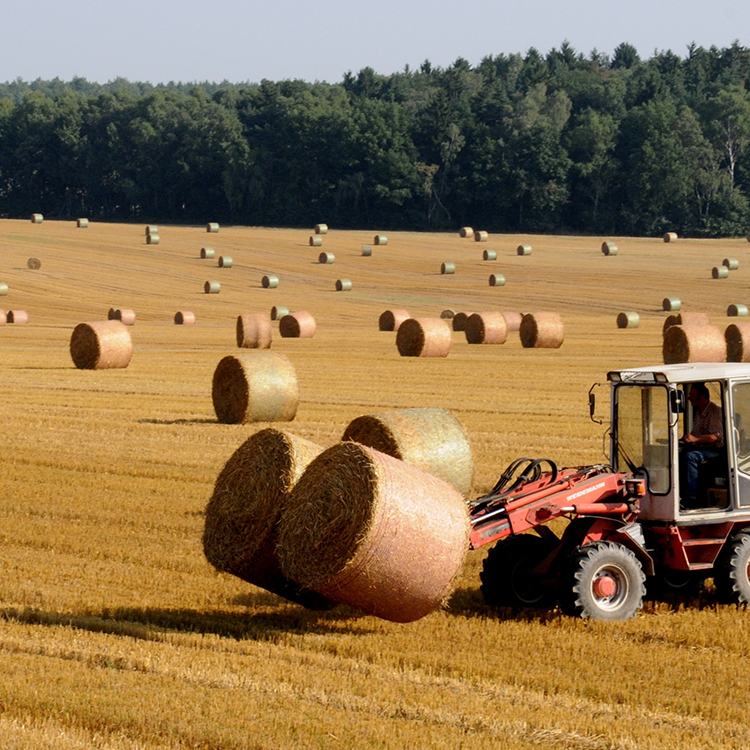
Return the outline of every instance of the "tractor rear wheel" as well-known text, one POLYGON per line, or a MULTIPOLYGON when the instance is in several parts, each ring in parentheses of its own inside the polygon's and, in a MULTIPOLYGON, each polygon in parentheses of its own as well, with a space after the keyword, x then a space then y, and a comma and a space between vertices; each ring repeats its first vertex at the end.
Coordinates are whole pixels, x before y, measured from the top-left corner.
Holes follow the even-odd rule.
POLYGON ((714 580, 719 597, 722 601, 746 604, 750 604, 750 530, 743 530, 728 541, 716 562, 714 580))
POLYGON ((489 551, 480 574, 482 593, 486 603, 493 606, 528 607, 548 607, 554 604, 556 598, 554 588, 540 580, 539 576, 529 572, 550 553, 550 548, 542 538, 530 533, 517 536, 512 536, 499 542, 489 551))
POLYGON ((645 575, 637 558, 628 548, 614 542, 598 541, 577 547, 568 559, 560 578, 560 600, 562 612, 569 615, 606 620, 623 620, 633 617, 641 607, 645 591, 645 575))

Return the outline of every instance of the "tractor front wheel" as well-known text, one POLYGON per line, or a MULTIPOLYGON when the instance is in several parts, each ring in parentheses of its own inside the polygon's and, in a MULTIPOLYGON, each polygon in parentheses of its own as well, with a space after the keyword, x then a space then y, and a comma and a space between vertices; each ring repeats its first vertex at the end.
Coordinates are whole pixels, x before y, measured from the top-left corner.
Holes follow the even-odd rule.
POLYGON ((645 576, 639 561, 628 548, 614 542, 598 541, 578 547, 568 559, 560 578, 560 601, 562 611, 568 615, 606 620, 623 620, 633 617, 641 607, 645 591, 645 576))
POLYGON ((726 602, 731 602, 743 604, 750 604, 750 530, 743 530, 728 541, 718 559, 715 566, 715 585, 720 599, 726 602))

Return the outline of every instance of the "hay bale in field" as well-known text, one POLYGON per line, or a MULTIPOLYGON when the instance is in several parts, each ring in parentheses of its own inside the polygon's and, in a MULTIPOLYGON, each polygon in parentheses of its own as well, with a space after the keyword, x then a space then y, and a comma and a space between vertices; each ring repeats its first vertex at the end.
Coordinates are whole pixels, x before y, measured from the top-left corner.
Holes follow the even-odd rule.
POLYGON ((713 279, 721 279, 728 278, 729 270, 726 266, 722 265, 713 267, 711 273, 713 279))
POLYGON ((520 330, 523 314, 519 312, 509 312, 505 311, 503 315, 505 319, 508 332, 516 332, 520 330))
POLYGON ((219 231, 219 224, 214 222, 210 222, 206 225, 206 229, 207 233, 218 233, 219 231))
POLYGON ((402 323, 398 329, 396 343, 400 356, 427 357, 447 357, 452 342, 451 331, 445 320, 438 318, 409 318, 402 323))
POLYGON ((231 268, 233 265, 233 259, 229 256, 220 256, 218 260, 218 267, 223 268, 231 268))
POLYGON ((31 270, 39 270, 41 267, 41 262, 38 258, 34 257, 30 257, 27 261, 27 268, 31 270))
POLYGON ((88 228, 89 224, 89 220, 86 218, 78 218, 77 221, 77 228, 88 228))
POLYGON ((329 252, 323 252, 319 254, 318 261, 321 264, 333 264, 335 260, 334 254, 329 252))
POLYGON ((473 476, 473 459, 470 444, 462 425, 450 412, 437 408, 408 408, 363 415, 352 420, 343 433, 342 441, 352 441, 369 447, 422 469, 450 484, 465 496, 471 491, 473 476))
POLYGON ((725 329, 726 359, 727 362, 750 362, 750 322, 742 322, 737 324, 731 324, 725 329))
POLYGON ((372 256, 372 245, 362 245, 361 250, 361 255, 365 257, 369 257, 372 256))
POLYGON ((410 317, 409 312, 404 309, 393 309, 382 312, 379 318, 379 331, 397 331, 402 323, 410 317))
POLYGON ((614 242, 606 241, 602 243, 601 249, 602 253, 606 256, 610 256, 617 255, 618 250, 617 246, 614 242))
POLYGON ((468 344, 502 344, 506 342, 508 330, 506 321, 504 315, 500 312, 486 312, 484 313, 474 313, 466 320, 465 327, 465 333, 468 344))
POLYGON ((159 229, 157 225, 146 225, 145 228, 145 236, 148 236, 147 237, 151 234, 158 235, 159 233, 159 229))
POLYGON ((277 276, 270 274, 263 276, 261 282, 263 288, 277 288, 279 284, 279 279, 277 276))
POLYGON ((215 256, 215 250, 211 247, 202 247, 200 253, 200 257, 203 259, 213 259, 215 256))
POLYGON ((504 286, 506 282, 505 278, 503 274, 493 274, 489 276, 489 286, 496 287, 504 286))
POLYGON ((382 246, 387 245, 388 240, 387 236, 383 235, 375 235, 373 242, 374 245, 378 246, 382 246))
POLYGON ((328 230, 328 226, 325 224, 316 224, 314 229, 315 233, 319 235, 323 235, 327 234, 328 230))
POLYGON ((479 231, 475 231, 473 235, 475 242, 488 242, 488 232, 482 230, 479 231))
POLYGON ((286 356, 268 351, 248 351, 224 357, 219 363, 214 373, 212 388, 213 405, 219 422, 228 424, 291 421, 295 418, 299 401, 299 390, 296 372, 291 362, 286 356))
POLYGON ((723 258, 722 265, 726 267, 731 271, 738 270, 739 266, 739 260, 735 258, 723 258))
POLYGON ((497 252, 494 250, 483 250, 483 261, 493 261, 497 259, 497 252))
POLYGON ((336 291, 351 291, 352 287, 352 282, 348 279, 337 279, 335 283, 335 287, 336 291))
POLYGON ((196 318, 193 312, 187 311, 178 311, 174 316, 174 323, 177 325, 194 325, 196 322, 196 318))
POLYGON ((260 431, 248 438, 229 458, 215 482, 213 493, 206 507, 203 535, 203 548, 207 561, 217 569, 312 609, 328 609, 334 604, 315 592, 302 590, 298 585, 283 576, 276 551, 277 537, 276 526, 292 488, 310 462, 323 450, 320 446, 284 431, 269 428, 260 431))
POLYGON ((7 323, 7 312, 4 310, 0 310, 0 326, 5 326, 7 323))
POLYGON ((278 320, 289 314, 289 308, 284 306, 273 306, 271 309, 271 320, 278 320))
POLYGON ((43 221, 43 215, 39 213, 35 213, 31 215, 31 223, 36 224, 41 224, 43 221))
POLYGON ((79 369, 122 369, 128 366, 132 356, 132 341, 128 329, 122 322, 115 320, 107 320, 88 323, 82 323, 77 325, 72 334, 70 342, 70 353, 75 366, 79 369))
POLYGON ((678 237, 677 233, 673 232, 668 232, 663 235, 663 241, 666 243, 675 242, 678 238, 678 237))
POLYGON ((473 228, 469 227, 461 227, 459 231, 460 237, 465 238, 469 238, 473 237, 474 233, 473 228))
POLYGON ((149 234, 146 236, 146 240, 147 244, 152 245, 158 245, 160 242, 160 236, 157 234, 149 234))
POLYGON ((517 256, 530 256, 532 252, 532 246, 526 244, 522 244, 517 247, 517 256))
POLYGON ((7 284, 8 283, 0 282, 0 296, 7 296, 9 289, 9 288, 7 284))
POLYGON ((323 242, 323 238, 320 236, 313 235, 309 237, 309 245, 313 247, 318 247, 322 246, 323 242))
POLYGON ((663 299, 662 306, 662 310, 673 312, 681 310, 681 302, 679 298, 675 297, 668 297, 663 299))
POLYGON ((464 311, 455 313, 452 318, 452 331, 464 331, 466 322, 469 316, 473 314, 473 312, 462 312, 464 311))
POLYGON ((135 324, 136 320, 136 314, 133 309, 123 308, 110 308, 108 315, 108 320, 117 320, 121 322, 125 325, 131 326, 135 324))
POLYGON ((446 275, 451 275, 455 273, 455 264, 452 262, 445 262, 441 264, 441 274, 446 275))
POLYGON ((711 325, 710 319, 707 313, 703 312, 682 312, 675 315, 671 315, 667 317, 663 325, 663 333, 666 333, 667 329, 675 325, 689 326, 693 327, 711 325))
POLYGON ((269 315, 260 313, 238 315, 236 326, 236 335, 237 345, 239 348, 260 349, 267 349, 271 347, 272 339, 272 332, 271 319, 269 315))
POLYGON ((673 325, 664 332, 663 343, 663 358, 665 364, 671 364, 697 362, 722 362, 726 360, 727 352, 726 341, 720 330, 713 326, 707 325, 697 326, 673 325))
POLYGON ((730 304, 727 309, 727 316, 732 317, 748 317, 748 307, 743 304, 730 304))
POLYGON ((638 312, 619 312, 616 320, 618 329, 629 329, 638 328, 640 319, 638 312))
POLYGON ((441 312, 440 317, 441 319, 450 320, 454 318, 456 314, 455 310, 451 309, 446 309, 441 312))
POLYGON ((313 316, 307 311, 298 311, 289 313, 281 318, 279 324, 279 331, 282 338, 312 338, 316 331, 316 322, 313 316))
POLYGON ((29 318, 27 311, 21 310, 9 310, 6 314, 6 320, 8 324, 23 325, 28 324, 29 318))
POLYGON ((220 282, 213 280, 209 280, 204 283, 204 294, 219 294, 221 287, 220 282))
POLYGON ((439 608, 449 596, 468 550, 469 526, 467 508, 459 492, 445 482, 414 466, 357 443, 345 442, 329 448, 312 461, 291 491, 278 527, 278 552, 283 574, 305 587, 317 591, 327 598, 352 606, 366 613, 397 622, 414 621, 439 608))
POLYGON ((519 331, 521 341, 523 348, 559 348, 564 343, 564 326, 561 316, 555 312, 524 313, 519 331))

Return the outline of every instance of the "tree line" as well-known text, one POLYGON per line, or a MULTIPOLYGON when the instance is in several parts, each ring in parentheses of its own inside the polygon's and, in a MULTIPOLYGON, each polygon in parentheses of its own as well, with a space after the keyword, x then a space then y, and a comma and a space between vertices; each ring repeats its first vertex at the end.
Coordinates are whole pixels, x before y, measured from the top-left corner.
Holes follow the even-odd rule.
POLYGON ((750 51, 737 42, 726 48, 689 46, 684 58, 666 50, 642 60, 634 47, 623 42, 610 57, 595 50, 585 57, 566 42, 549 52, 487 56, 476 67, 461 58, 445 69, 425 62, 417 69, 381 76, 370 68, 346 73, 339 83, 264 80, 258 84, 139 84, 120 79, 105 85, 76 80, 0 83, 0 216, 24 217, 37 210, 51 218, 198 223, 213 221, 254 225, 310 226, 321 221, 341 228, 451 229, 464 224, 497 232, 565 232, 656 236, 670 229, 691 237, 744 235, 750 226, 750 51))

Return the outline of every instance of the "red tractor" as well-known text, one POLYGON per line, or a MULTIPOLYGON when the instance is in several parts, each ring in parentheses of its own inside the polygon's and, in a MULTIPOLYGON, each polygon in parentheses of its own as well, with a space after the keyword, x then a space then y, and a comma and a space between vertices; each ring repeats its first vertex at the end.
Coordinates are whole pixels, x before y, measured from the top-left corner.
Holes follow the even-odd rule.
MULTIPOLYGON (((695 594, 711 576, 721 600, 750 604, 750 442, 743 425, 750 425, 750 364, 697 363, 616 370, 607 375, 611 386, 610 461, 585 467, 559 469, 548 459, 521 458, 511 464, 489 494, 470 502, 472 550, 495 542, 483 565, 481 590, 487 603, 498 606, 552 606, 558 601, 564 614, 612 620, 632 617, 640 609, 647 585, 653 592, 695 594), (687 403, 696 386, 708 394, 709 401, 721 408, 722 436, 689 473, 684 455, 693 448, 683 437, 691 434, 697 411, 687 403), (559 538, 547 524, 557 518, 570 519, 559 538)), ((595 422, 595 388, 589 391, 590 413, 595 422)))

